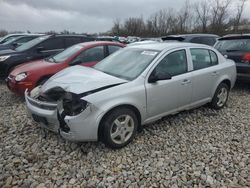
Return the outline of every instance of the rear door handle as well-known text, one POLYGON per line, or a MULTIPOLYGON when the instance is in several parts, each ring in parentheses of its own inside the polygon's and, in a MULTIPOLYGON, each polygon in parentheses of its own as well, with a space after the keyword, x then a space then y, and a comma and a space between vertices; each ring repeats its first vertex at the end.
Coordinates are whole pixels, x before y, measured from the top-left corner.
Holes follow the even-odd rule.
POLYGON ((184 85, 190 84, 192 82, 188 79, 184 79, 181 84, 184 85))

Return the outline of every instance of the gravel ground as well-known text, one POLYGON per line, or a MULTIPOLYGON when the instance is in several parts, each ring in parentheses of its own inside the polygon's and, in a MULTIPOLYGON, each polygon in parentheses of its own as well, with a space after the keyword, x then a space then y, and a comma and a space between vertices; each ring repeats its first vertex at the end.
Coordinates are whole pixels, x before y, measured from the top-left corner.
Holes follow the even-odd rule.
POLYGON ((121 150, 110 150, 100 143, 88 143, 76 144, 65 141, 55 134, 44 131, 27 117, 25 107, 24 100, 15 96, 9 92, 4 84, 0 82, 0 183, 0 187, 99 187, 227 187, 250 187, 250 85, 237 85, 231 94, 227 107, 220 111, 216 111, 203 107, 166 118, 153 124, 146 126, 131 144, 121 150))

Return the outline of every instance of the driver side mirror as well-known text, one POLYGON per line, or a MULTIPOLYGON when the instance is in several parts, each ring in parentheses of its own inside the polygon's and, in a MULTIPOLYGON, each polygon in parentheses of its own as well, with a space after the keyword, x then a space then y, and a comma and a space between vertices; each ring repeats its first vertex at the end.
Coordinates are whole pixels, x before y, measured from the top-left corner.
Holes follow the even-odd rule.
POLYGON ((169 80, 173 77, 168 73, 166 73, 158 72, 157 75, 155 71, 153 71, 151 75, 149 77, 148 82, 151 83, 156 83, 157 81, 164 80, 169 80))
POLYGON ((13 48, 14 48, 18 47, 18 43, 14 43, 12 44, 13 48))

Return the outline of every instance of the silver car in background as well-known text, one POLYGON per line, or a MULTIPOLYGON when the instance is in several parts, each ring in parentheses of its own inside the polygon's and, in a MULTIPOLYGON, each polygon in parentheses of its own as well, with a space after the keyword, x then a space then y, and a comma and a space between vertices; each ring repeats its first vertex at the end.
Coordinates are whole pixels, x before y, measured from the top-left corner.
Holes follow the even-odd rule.
POLYGON ((35 121, 40 123, 42 127, 49 129, 60 134, 66 139, 73 141, 94 141, 101 140, 108 146, 112 148, 120 148, 128 144, 134 138, 136 131, 144 125, 157 120, 167 115, 174 114, 184 110, 188 110, 209 103, 214 109, 219 109, 225 106, 228 98, 229 92, 235 83, 236 77, 236 68, 234 62, 226 59, 217 51, 213 48, 205 45, 186 43, 151 43, 130 46, 120 50, 105 59, 99 63, 93 68, 78 66, 68 68, 58 73, 52 77, 42 86, 37 87, 29 93, 26 90, 25 95, 28 110, 35 121))

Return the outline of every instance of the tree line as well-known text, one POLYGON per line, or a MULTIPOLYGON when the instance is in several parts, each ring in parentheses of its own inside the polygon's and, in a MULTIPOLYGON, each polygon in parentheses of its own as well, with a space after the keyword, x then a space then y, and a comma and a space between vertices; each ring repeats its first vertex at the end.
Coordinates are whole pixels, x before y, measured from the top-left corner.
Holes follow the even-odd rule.
MULTIPOLYGON (((243 13, 246 7, 247 0, 200 0, 197 2, 192 4, 187 0, 186 0, 182 7, 178 10, 171 8, 162 9, 154 13, 145 19, 143 16, 135 17, 129 17, 125 20, 115 19, 112 27, 110 31, 99 33, 99 35, 128 36, 151 37, 157 37, 172 34, 195 33, 212 33, 222 35, 230 33, 237 33, 241 32, 243 33, 250 32, 250 19, 243 17, 243 13)), ((66 30, 60 32, 52 31, 45 32, 45 34, 75 34, 77 33, 66 30)), ((0 37, 9 33, 5 30, 0 30, 0 37)), ((91 35, 98 35, 96 32, 91 35)), ((14 33, 20 32, 19 30, 14 33)))
POLYGON ((113 26, 109 34, 111 35, 126 36, 130 36, 153 37, 162 36, 172 34, 195 33, 212 33, 222 35, 229 33, 236 33, 240 31, 245 32, 250 30, 250 28, 246 27, 240 28, 241 24, 246 26, 250 25, 249 19, 243 18, 243 13, 246 6, 246 2, 249 0, 201 0, 193 4, 186 0, 185 4, 177 11, 171 8, 165 9, 160 10, 152 14, 149 18, 145 19, 142 16, 138 17, 130 17, 126 19, 122 22, 118 19, 114 20, 113 26))

